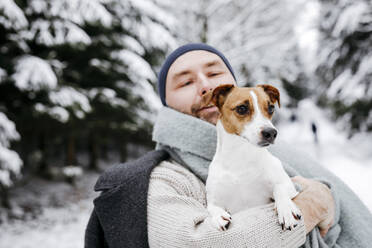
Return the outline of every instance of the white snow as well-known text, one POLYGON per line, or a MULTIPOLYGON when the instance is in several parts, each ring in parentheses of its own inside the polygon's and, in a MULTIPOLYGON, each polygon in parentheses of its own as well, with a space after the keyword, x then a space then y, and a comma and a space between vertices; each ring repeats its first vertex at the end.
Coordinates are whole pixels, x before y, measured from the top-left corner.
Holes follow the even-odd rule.
POLYGON ((19 156, 16 152, 9 149, 5 147, 0 144, 0 183, 1 185, 10 186, 12 185, 12 181, 10 178, 10 174, 13 174, 17 176, 20 174, 21 166, 22 168, 23 163, 19 156))
POLYGON ((66 175, 68 177, 76 177, 81 176, 83 175, 83 171, 81 167, 69 165, 70 166, 67 166, 63 167, 62 171, 64 175, 66 175))
POLYGON ((135 52, 140 55, 144 55, 145 54, 145 50, 143 46, 134 38, 130 36, 126 35, 122 37, 123 43, 126 47, 127 49, 132 51, 135 52))
MULTIPOLYGON (((151 81, 155 82, 157 79, 156 75, 149 64, 142 57, 135 53, 131 51, 127 50, 122 50, 119 52, 113 52, 111 56, 118 59, 122 60, 127 66, 126 72, 131 81, 135 84, 133 88, 132 86, 126 88, 134 94, 140 95, 147 102, 149 107, 155 110, 159 109, 162 106, 160 100, 150 82, 151 81)), ((147 114, 143 113, 144 117, 152 119, 154 118, 153 114, 147 114)))
POLYGON ((170 49, 176 47, 177 43, 174 38, 170 33, 170 31, 165 28, 162 24, 157 23, 153 21, 148 17, 144 16, 141 22, 139 22, 126 18, 123 19, 122 22, 123 27, 128 30, 135 35, 138 36, 140 42, 147 48, 159 48, 165 50, 170 49))
POLYGON ((11 28, 18 29, 25 28, 28 24, 28 22, 23 12, 13 0, 1 0, 0 3, 0 14, 1 12, 0 19, 0 23, 4 25, 7 29, 11 28))
POLYGON ((99 0, 51 0, 49 4, 43 3, 46 1, 40 0, 31 0, 30 3, 30 8, 28 12, 42 13, 49 17, 58 17, 63 19, 68 20, 72 23, 80 24, 84 24, 84 22, 94 22, 98 21, 105 26, 110 26, 112 22, 112 16, 106 9, 99 0))
POLYGON ((117 96, 116 92, 112 89, 106 88, 93 88, 88 91, 88 95, 90 99, 93 99, 97 97, 103 103, 107 103, 114 107, 120 107, 125 108, 129 107, 129 106, 128 102, 124 99, 117 97, 117 96))
POLYGON ((19 140, 20 136, 16 129, 15 124, 10 120, 7 117, 4 113, 0 112, 0 185, 8 187, 12 185, 13 183, 10 176, 12 174, 16 176, 20 175, 20 170, 23 164, 23 163, 19 156, 16 152, 9 149, 10 141, 19 140))
POLYGON ((2 145, 6 147, 9 147, 10 144, 9 141, 18 140, 20 139, 20 136, 16 129, 14 122, 13 122, 7 118, 7 117, 4 113, 0 112, 0 145, 2 145))
POLYGON ((54 89, 57 84, 57 78, 50 65, 47 61, 37 57, 29 55, 23 55, 17 62, 15 68, 15 72, 12 76, 12 78, 15 82, 16 86, 22 90, 29 91, 37 91, 43 89, 54 89))
POLYGON ((73 108, 75 112, 74 112, 77 117, 82 118, 85 116, 84 112, 88 113, 92 111, 92 108, 89 101, 88 97, 82 93, 71 87, 65 86, 55 91, 51 91, 49 94, 49 98, 51 102, 57 105, 64 107, 69 107, 73 108), (80 107, 77 110, 76 106, 80 107))
POLYGON ((52 21, 48 21, 40 19, 32 22, 30 29, 20 32, 21 36, 28 40, 36 40, 38 44, 43 44, 48 46, 57 45, 68 43, 72 44, 81 43, 86 45, 92 43, 90 38, 87 33, 77 25, 71 22, 58 20, 52 21))
POLYGON ((157 4, 150 0, 126 0, 124 4, 130 4, 142 14, 152 18, 153 19, 164 24, 170 28, 174 28, 176 25, 177 20, 176 19, 173 15, 171 15, 157 4))
POLYGON ((18 176, 23 163, 18 154, 14 151, 8 149, 10 145, 10 141, 19 140, 20 136, 16 129, 15 124, 10 120, 7 117, 4 113, 0 112, 0 185, 8 187, 12 185, 11 174, 18 176))
POLYGON ((350 34, 350 33, 355 31, 360 23, 361 18, 362 18, 364 13, 368 13, 367 12, 369 8, 368 4, 362 1, 360 1, 345 7, 339 17, 335 25, 332 35, 335 37, 340 37, 341 33, 344 32, 346 33, 344 35, 350 34))
POLYGON ((156 76, 154 72, 148 62, 145 60, 139 55, 129 50, 125 49, 124 50, 112 52, 111 57, 116 59, 120 59, 122 61, 127 65, 128 69, 128 75, 133 81, 134 82, 139 79, 147 79, 155 81, 156 80, 156 76))
MULTIPOLYGON (((6 222, 1 224, 0 240, 0 247, 31 248, 41 247, 54 248, 76 248, 84 246, 84 236, 85 228, 88 222, 90 214, 93 208, 93 200, 98 194, 92 190, 98 175, 88 172, 84 172, 84 174, 76 180, 76 185, 72 186, 62 182, 54 182, 52 183, 39 180, 34 180, 24 187, 32 189, 29 191, 25 190, 15 195, 21 198, 18 203, 19 205, 26 204, 30 205, 35 201, 35 197, 40 199, 36 202, 43 207, 40 214, 37 219, 33 219, 29 216, 26 221, 16 219, 11 222, 6 222), (54 204, 58 206, 50 206, 54 204)), ((22 213, 24 210, 20 209, 20 206, 16 205, 13 207, 18 208, 18 212, 22 213)))
POLYGON ((34 107, 37 112, 42 113, 46 113, 52 117, 53 118, 63 123, 65 123, 69 120, 69 116, 70 116, 68 111, 62 107, 58 106, 48 107, 40 103, 36 103, 34 107))

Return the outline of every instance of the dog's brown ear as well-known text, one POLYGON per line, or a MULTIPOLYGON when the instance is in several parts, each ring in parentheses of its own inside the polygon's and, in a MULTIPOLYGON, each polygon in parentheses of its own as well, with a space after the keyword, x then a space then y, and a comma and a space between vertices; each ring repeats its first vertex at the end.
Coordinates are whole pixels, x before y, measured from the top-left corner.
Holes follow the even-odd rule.
POLYGON ((232 84, 224 84, 217 87, 213 90, 212 99, 213 104, 219 108, 220 109, 223 105, 227 97, 227 96, 235 86, 232 84))
POLYGON ((275 104, 275 102, 278 102, 278 106, 280 107, 280 94, 278 89, 273 86, 267 84, 263 84, 261 85, 257 85, 257 87, 263 88, 263 89, 268 96, 270 97, 270 101, 275 104))

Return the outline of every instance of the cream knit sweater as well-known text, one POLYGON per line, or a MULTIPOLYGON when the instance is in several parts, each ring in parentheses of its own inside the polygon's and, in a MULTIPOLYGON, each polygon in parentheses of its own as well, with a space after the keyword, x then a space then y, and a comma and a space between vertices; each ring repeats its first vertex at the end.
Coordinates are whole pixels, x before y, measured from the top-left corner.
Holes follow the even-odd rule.
POLYGON ((274 204, 270 204, 250 209, 237 213, 232 216, 232 222, 227 231, 219 231, 209 222, 211 221, 206 207, 206 194, 205 185, 192 173, 187 169, 173 161, 162 161, 152 172, 150 178, 148 197, 148 212, 147 216, 148 222, 148 237, 150 247, 238 247, 298 247, 304 244, 306 236, 304 223, 302 219, 298 226, 291 231, 282 231, 274 208, 274 204))

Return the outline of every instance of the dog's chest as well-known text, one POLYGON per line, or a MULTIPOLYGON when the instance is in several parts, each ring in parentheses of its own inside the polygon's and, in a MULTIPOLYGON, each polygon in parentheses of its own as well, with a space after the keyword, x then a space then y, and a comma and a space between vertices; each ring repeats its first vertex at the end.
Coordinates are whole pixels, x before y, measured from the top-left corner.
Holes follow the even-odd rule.
POLYGON ((237 212, 243 209, 260 205, 270 203, 273 196, 273 186, 271 182, 268 178, 264 168, 257 168, 257 166, 246 167, 238 171, 225 170, 219 168, 215 173, 219 175, 213 180, 216 182, 208 182, 212 188, 214 201, 219 205, 224 207, 233 213, 237 212))

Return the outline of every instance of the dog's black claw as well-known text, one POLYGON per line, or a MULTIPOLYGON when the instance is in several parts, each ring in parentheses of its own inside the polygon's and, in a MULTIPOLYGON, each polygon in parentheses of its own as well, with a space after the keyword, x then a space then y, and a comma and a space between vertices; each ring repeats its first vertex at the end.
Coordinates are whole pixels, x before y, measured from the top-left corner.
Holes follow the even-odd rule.
POLYGON ((282 222, 281 226, 283 231, 284 231, 284 224, 282 222))
POLYGON ((296 214, 298 215, 296 215, 299 220, 301 220, 301 217, 303 216, 296 214))
POLYGON ((227 230, 228 229, 231 222, 228 222, 225 226, 225 230, 227 230))
POLYGON ((288 228, 288 230, 290 230, 291 232, 292 229, 290 225, 288 228))

